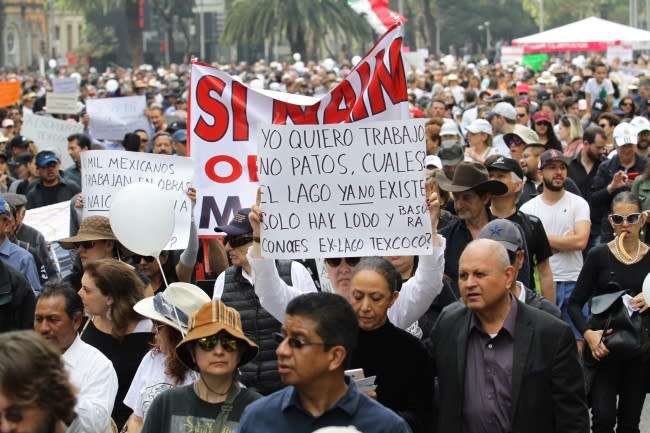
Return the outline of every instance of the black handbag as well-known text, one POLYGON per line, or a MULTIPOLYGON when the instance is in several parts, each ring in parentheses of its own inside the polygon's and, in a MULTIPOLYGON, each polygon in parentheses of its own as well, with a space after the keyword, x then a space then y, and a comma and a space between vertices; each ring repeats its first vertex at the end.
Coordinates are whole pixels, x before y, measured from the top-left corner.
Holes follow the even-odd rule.
POLYGON ((609 334, 603 333, 603 342, 610 352, 603 360, 628 360, 640 355, 642 351, 642 340, 641 336, 642 322, 641 315, 637 311, 629 315, 621 296, 627 293, 617 282, 610 282, 607 286, 609 293, 593 297, 591 301, 590 315, 588 321, 589 330, 614 330, 609 334))

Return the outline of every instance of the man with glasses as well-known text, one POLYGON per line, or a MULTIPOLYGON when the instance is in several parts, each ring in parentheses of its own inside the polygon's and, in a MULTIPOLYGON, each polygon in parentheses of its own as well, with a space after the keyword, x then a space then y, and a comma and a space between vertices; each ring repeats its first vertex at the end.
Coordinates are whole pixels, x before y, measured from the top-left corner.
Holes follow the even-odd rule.
POLYGON ((243 433, 261 432, 272 433, 279 432, 310 433, 320 428, 331 426, 353 426, 361 432, 386 433, 406 433, 411 431, 402 418, 376 401, 364 395, 350 379, 345 377, 344 373, 347 359, 356 347, 358 334, 358 322, 351 305, 342 297, 327 293, 311 293, 298 296, 288 304, 281 333, 275 335, 279 342, 276 352, 280 376, 287 387, 248 406, 243 413, 238 432, 243 433))
POLYGON ((76 400, 74 387, 70 383, 58 350, 44 338, 33 331, 15 331, 0 335, 0 432, 5 433, 13 432, 30 433, 70 433, 83 431, 75 413, 76 400))
POLYGON ((64 178, 60 170, 61 163, 59 158, 53 151, 47 150, 43 150, 36 155, 36 165, 38 169, 39 177, 31 188, 27 194, 27 202, 25 206, 26 209, 31 209, 67 201, 81 191, 78 185, 64 178))
MULTIPOLYGON (((248 215, 251 208, 243 208, 238 211, 228 225, 217 227, 214 231, 225 233, 224 244, 231 266, 219 275, 215 283, 213 297, 220 300, 240 313, 244 332, 260 345, 260 353, 258 357, 246 365, 241 367, 241 381, 247 386, 264 395, 271 393, 281 388, 282 384, 277 369, 277 360, 274 354, 277 344, 273 338, 273 332, 280 332, 281 324, 268 309, 274 308, 262 304, 264 295, 259 292, 268 282, 268 276, 259 276, 258 269, 252 266, 248 251, 256 239, 259 243, 259 237, 255 236, 248 215)), ((315 284, 306 268, 296 261, 278 260, 270 261, 273 271, 286 285, 291 286, 302 292, 316 292, 315 284)), ((270 300, 272 306, 282 300, 270 300)))

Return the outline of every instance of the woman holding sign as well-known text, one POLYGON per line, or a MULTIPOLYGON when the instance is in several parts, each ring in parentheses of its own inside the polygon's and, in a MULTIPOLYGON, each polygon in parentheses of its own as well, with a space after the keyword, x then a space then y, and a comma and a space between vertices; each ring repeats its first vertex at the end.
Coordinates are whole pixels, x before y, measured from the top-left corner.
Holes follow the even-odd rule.
POLYGON ((376 376, 374 390, 366 390, 366 394, 394 411, 406 420, 414 433, 430 431, 432 423, 433 393, 433 370, 423 345, 417 338, 394 326, 387 317, 389 309, 399 297, 402 284, 402 276, 389 261, 380 257, 368 257, 360 261, 353 269, 351 279, 351 294, 349 300, 357 316, 360 330, 357 348, 352 352, 350 368, 362 368, 366 377, 376 376))

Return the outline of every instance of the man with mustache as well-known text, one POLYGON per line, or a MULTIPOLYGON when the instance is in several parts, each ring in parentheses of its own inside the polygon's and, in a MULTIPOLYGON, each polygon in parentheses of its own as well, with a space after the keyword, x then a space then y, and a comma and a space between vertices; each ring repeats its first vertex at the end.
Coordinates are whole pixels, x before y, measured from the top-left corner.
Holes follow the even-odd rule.
POLYGON ((551 149, 541 154, 539 163, 543 178, 544 188, 541 194, 527 202, 520 208, 522 212, 537 216, 542 222, 546 231, 550 246, 555 254, 549 258, 556 288, 556 304, 561 309, 563 319, 571 325, 580 351, 582 347, 582 336, 572 323, 568 315, 567 304, 576 282, 583 263, 582 251, 587 245, 590 232, 590 211, 589 206, 583 198, 565 190, 564 186, 567 178, 567 172, 570 160, 557 150, 551 149))

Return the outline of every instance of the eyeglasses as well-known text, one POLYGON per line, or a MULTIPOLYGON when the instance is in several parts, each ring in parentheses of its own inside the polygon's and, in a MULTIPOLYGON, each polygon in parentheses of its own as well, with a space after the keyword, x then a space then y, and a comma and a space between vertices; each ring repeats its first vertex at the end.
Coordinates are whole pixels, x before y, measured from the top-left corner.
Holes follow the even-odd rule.
POLYGON ((512 139, 514 140, 510 140, 510 143, 509 141, 508 146, 522 146, 525 144, 522 140, 518 139, 512 139))
POLYGON ((236 248, 244 245, 252 241, 253 237, 250 235, 240 235, 234 236, 228 235, 223 238, 224 245, 229 244, 232 248, 236 248))
POLYGON ((633 213, 625 216, 617 214, 611 214, 610 216, 611 220, 614 225, 622 225, 625 221, 629 224, 636 224, 639 222, 641 214, 639 213, 633 213))
POLYGON ((328 258, 324 259, 325 263, 332 267, 337 267, 343 262, 347 263, 350 267, 353 267, 360 262, 361 258, 359 257, 347 257, 345 258, 328 258))
POLYGON ((289 337, 280 332, 276 332, 272 334, 275 341, 279 344, 283 343, 286 339, 289 346, 294 349, 301 349, 306 346, 317 345, 328 346, 328 344, 323 342, 324 343, 316 342, 306 342, 294 337, 289 337))
POLYGON ((54 168, 57 166, 57 162, 52 161, 43 166, 38 166, 39 169, 49 169, 54 168))
POLYGON ((98 241, 92 240, 94 241, 86 241, 78 242, 74 242, 73 245, 76 248, 82 247, 85 249, 91 249, 95 247, 95 246, 98 241))
POLYGON ((136 256, 138 264, 141 260, 143 260, 147 263, 151 263, 155 261, 157 259, 153 256, 138 256, 137 258, 136 256))
POLYGON ((214 335, 207 337, 203 337, 197 340, 197 344, 202 350, 207 352, 212 350, 220 343, 224 351, 229 352, 234 352, 239 349, 240 342, 238 339, 229 335, 225 335, 214 335))
POLYGON ((0 419, 4 419, 4 421, 14 424, 19 423, 23 420, 23 413, 22 409, 16 406, 11 406, 6 409, 0 413, 0 419))

